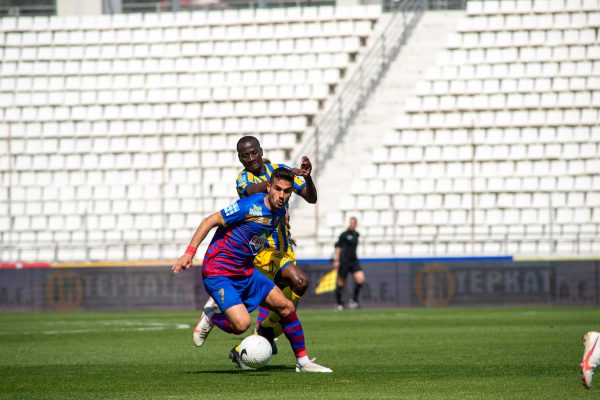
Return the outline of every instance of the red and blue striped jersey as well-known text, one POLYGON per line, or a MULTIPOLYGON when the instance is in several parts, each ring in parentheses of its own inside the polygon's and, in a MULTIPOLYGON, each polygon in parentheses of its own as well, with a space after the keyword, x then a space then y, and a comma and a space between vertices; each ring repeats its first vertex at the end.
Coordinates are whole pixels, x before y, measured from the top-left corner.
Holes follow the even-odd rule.
POLYGON ((218 215, 221 224, 216 231, 205 254, 202 266, 202 273, 206 276, 250 276, 253 272, 253 259, 263 247, 271 233, 284 217, 286 212, 284 208, 272 212, 265 204, 266 193, 258 193, 239 200, 220 211, 218 215))
MULTIPOLYGON (((239 174, 236 181, 236 188, 241 199, 247 196, 246 190, 248 185, 264 182, 270 180, 273 171, 281 167, 289 169, 291 168, 284 164, 264 164, 265 169, 265 173, 257 176, 243 169, 239 174)), ((264 247, 269 247, 284 252, 293 251, 291 239, 291 234, 288 223, 283 219, 277 229, 267 238, 267 242, 264 247)), ((300 193, 306 185, 305 181, 301 178, 296 176, 293 183, 293 192, 300 193)))

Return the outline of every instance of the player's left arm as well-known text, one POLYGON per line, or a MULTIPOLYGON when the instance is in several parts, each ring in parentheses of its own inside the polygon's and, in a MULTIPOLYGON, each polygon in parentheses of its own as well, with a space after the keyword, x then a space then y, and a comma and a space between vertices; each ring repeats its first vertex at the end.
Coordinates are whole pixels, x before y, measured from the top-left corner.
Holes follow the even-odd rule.
POLYGON ((317 201, 317 190, 313 180, 311 176, 312 168, 312 164, 307 156, 303 156, 301 160, 301 164, 300 168, 293 168, 292 170, 295 175, 304 177, 305 182, 305 186, 298 194, 305 199, 308 203, 315 204, 317 201))
POLYGON ((263 181, 265 182, 255 183, 251 183, 247 185, 245 191, 246 195, 252 195, 258 193, 263 193, 267 192, 267 186, 269 182, 267 181, 263 181))
POLYGON ((181 270, 187 270, 192 266, 192 262, 195 251, 213 228, 220 225, 224 225, 224 222, 220 212, 216 212, 205 218, 202 221, 196 230, 184 254, 178 258, 172 267, 172 272, 177 273, 181 270))

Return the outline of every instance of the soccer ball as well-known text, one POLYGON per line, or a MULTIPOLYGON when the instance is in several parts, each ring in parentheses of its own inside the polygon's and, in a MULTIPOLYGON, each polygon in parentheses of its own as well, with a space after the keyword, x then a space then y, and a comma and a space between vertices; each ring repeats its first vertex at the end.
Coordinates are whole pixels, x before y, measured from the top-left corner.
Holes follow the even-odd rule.
POLYGON ((245 338, 240 344, 239 349, 239 353, 241 361, 247 367, 256 369, 267 365, 272 355, 272 350, 271 345, 268 340, 261 336, 257 335, 253 335, 245 338))

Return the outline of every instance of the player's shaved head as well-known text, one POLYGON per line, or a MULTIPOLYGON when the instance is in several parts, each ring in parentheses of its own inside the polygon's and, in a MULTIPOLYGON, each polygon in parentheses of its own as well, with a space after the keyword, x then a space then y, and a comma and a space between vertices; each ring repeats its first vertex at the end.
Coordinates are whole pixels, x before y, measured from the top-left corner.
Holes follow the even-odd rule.
POLYGON ((258 139, 252 136, 244 136, 238 140, 237 147, 238 158, 246 170, 257 176, 261 175, 263 171, 263 161, 262 159, 263 153, 258 139))
POLYGON ((244 136, 238 140, 236 148, 237 148, 238 153, 240 153, 242 148, 248 143, 248 144, 255 145, 260 148, 260 143, 258 139, 256 137, 252 136, 244 136))

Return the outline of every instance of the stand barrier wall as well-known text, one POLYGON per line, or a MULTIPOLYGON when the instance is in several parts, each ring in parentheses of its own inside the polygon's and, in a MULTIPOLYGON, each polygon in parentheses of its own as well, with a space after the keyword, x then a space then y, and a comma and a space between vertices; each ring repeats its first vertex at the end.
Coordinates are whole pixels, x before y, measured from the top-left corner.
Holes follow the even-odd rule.
MULTIPOLYGON (((366 259, 360 261, 367 280, 361 294, 362 307, 459 307, 484 306, 600 306, 600 260, 591 259, 531 260, 518 260, 511 257, 487 257, 489 258, 366 259)), ((130 266, 126 263, 112 263, 110 267, 99 264, 71 264, 68 268, 58 265, 36 266, 32 268, 4 264, 0 264, 0 311, 130 310, 192 310, 201 308, 207 298, 202 283, 200 267, 172 277, 168 264, 130 266)), ((301 303, 303 308, 328 308, 334 305, 334 292, 316 295, 315 288, 323 275, 332 269, 328 260, 303 260, 299 265, 310 276, 311 284, 301 303)), ((348 299, 354 283, 350 277, 343 298, 348 299)))

